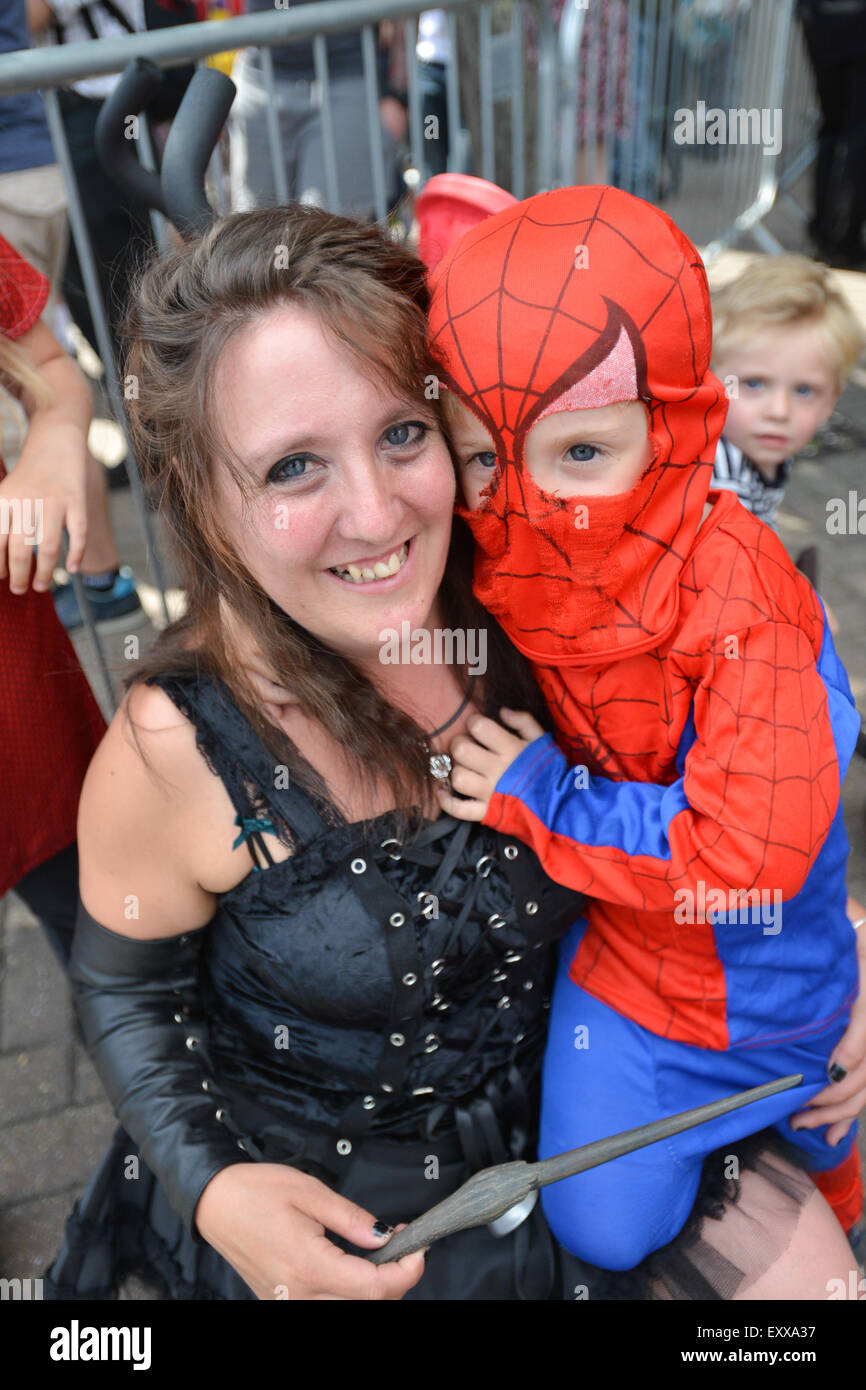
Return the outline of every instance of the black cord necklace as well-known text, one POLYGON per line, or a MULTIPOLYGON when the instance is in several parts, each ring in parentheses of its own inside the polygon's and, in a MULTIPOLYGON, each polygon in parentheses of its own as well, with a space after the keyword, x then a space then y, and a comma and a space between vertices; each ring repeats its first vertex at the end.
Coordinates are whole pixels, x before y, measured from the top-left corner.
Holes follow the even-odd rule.
POLYGON ((450 755, 446 753, 432 753, 429 743, 445 731, 455 723, 470 702, 477 676, 472 675, 467 692, 454 714, 441 726, 429 734, 425 743, 425 749, 427 753, 429 770, 433 778, 445 786, 449 786, 449 780, 452 767, 452 761, 450 755))

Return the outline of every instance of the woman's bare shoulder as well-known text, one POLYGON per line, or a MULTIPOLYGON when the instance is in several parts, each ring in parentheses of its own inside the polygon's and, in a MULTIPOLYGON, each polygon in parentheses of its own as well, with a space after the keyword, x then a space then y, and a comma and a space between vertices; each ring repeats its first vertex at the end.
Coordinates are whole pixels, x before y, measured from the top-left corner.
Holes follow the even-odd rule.
POLYGON ((81 897, 91 914, 109 929, 140 937, 168 936, 202 924, 212 915, 212 898, 198 886, 189 828, 195 821, 190 809, 201 800, 209 773, 197 749, 194 727, 160 688, 137 683, 125 696, 88 770, 81 796, 78 831, 81 866, 81 897), (130 899, 137 916, 130 916, 130 899))

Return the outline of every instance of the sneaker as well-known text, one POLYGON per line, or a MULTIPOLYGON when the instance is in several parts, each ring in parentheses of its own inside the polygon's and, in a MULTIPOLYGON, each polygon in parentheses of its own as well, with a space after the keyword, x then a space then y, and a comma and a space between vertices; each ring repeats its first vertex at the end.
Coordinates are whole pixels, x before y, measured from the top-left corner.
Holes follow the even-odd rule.
MULTIPOLYGON (((135 585, 133 573, 129 566, 122 565, 112 587, 104 590, 90 588, 86 589, 97 627, 104 632, 119 631, 137 619, 144 616, 135 585)), ((71 632, 84 625, 74 588, 71 582, 55 589, 54 594, 55 611, 66 630, 71 632)))

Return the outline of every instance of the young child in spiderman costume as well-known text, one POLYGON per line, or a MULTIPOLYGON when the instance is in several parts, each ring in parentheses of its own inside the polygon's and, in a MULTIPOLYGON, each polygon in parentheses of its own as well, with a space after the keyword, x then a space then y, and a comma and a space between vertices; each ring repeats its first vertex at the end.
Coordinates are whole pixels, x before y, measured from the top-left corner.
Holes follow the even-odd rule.
POLYGON ((827 1065, 857 993, 856 935, 845 913, 847 852, 839 792, 860 724, 817 594, 794 567, 777 537, 727 492, 711 492, 714 453, 727 410, 724 391, 710 370, 711 314, 705 271, 694 247, 662 211, 614 188, 583 186, 537 195, 486 220, 455 245, 434 273, 431 334, 466 505, 461 510, 477 541, 475 592, 532 664, 553 714, 556 740, 525 714, 503 711, 504 725, 479 717, 453 747, 452 793, 442 791, 443 810, 486 823, 532 846, 553 878, 589 895, 588 911, 563 942, 551 1013, 542 1102, 540 1157, 793 1073, 804 1074, 801 1087, 545 1189, 545 1210, 556 1236, 577 1255, 607 1269, 627 1269, 674 1237, 689 1216, 706 1154, 771 1125, 798 1148, 846 1230, 860 1218, 862 1199, 854 1126, 837 1146, 827 1144, 823 1128, 792 1130, 789 1119, 827 1085, 827 1065))

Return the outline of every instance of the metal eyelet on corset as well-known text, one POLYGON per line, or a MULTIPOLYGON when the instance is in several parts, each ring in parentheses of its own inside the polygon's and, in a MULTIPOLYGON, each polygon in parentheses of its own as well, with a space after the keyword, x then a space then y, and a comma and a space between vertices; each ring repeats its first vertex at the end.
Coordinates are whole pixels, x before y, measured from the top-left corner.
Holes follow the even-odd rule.
POLYGON ((498 983, 505 981, 507 977, 507 973, 503 971, 498 970, 493 973, 492 977, 493 981, 498 983))
POLYGON ((428 1054, 436 1051, 439 1046, 439 1041, 437 1035, 433 1033, 431 1033, 425 1036, 425 1044, 424 1051, 428 1054))
POLYGON ((531 991, 534 986, 532 980, 528 980, 523 982, 523 989, 526 991, 531 991))
POLYGON ((210 1081, 206 1079, 201 1081, 201 1087, 203 1091, 208 1092, 210 1089, 210 1081))
POLYGON ((389 1040, 392 1046, 396 1047, 400 1047, 404 1045, 406 1040, 404 1035, 398 1032, 394 1032, 390 1036, 389 1040))
POLYGON ((403 926, 406 920, 404 913, 396 912, 389 917, 389 924, 392 928, 397 929, 403 926))
POLYGON ((507 964, 513 964, 519 962, 522 958, 521 953, 511 951, 505 955, 504 959, 507 964))
POLYGON ((492 913, 488 919, 488 924, 493 930, 497 930, 507 925, 506 920, 497 913, 492 913))
POLYGON ((336 1148, 338 1153, 343 1156, 350 1154, 352 1150, 352 1144, 348 1139, 342 1138, 336 1142, 336 1148))
POLYGON ((401 860, 402 856, 399 851, 401 847, 400 842, 394 838, 390 838, 381 843, 380 848, 388 852, 388 857, 395 861, 401 860), (392 845, 396 846, 398 851, 397 854, 387 848, 392 845))
POLYGON ((414 1088, 411 1093, 414 1096, 429 1094, 435 1094, 433 1086, 414 1088))
POLYGON ((402 977, 402 983, 406 986, 414 986, 417 982, 417 975, 411 972, 409 972, 402 977))
POLYGON ((215 1117, 217 1121, 222 1122, 224 1118, 225 1114, 225 1110, 222 1108, 218 1108, 215 1113, 215 1117))
POLYGON ((444 959, 437 959, 432 962, 431 969, 432 976, 437 976, 441 973, 445 966, 446 962, 444 959))
POLYGON ((534 901, 528 901, 525 905, 525 910, 528 915, 535 915, 538 911, 538 903, 534 901))
POLYGON ((512 844, 505 846, 504 853, 505 857, 510 860, 514 860, 518 855, 518 847, 512 844))
POLYGON ((504 994, 497 1002, 497 1009, 505 1009, 510 1007, 510 997, 504 994))
POLYGON ((451 1004, 445 1000, 434 1005, 439 1012, 444 1012, 451 1008, 451 1004))
POLYGON ((194 1050, 198 1045, 198 1039, 193 1035, 191 1035, 186 1038, 186 1046, 188 1050, 194 1050))
POLYGON ((242 1139, 238 1139, 237 1143, 239 1148, 244 1152, 247 1152, 246 1146, 242 1139))
POLYGON ((174 1014, 174 1021, 177 1023, 183 1023, 184 1019, 182 1014, 178 1012, 174 1014))
POLYGON ((354 874, 359 875, 365 872, 367 867, 365 859, 359 857, 352 860, 350 864, 350 869, 354 874))
POLYGON ((481 857, 476 863, 475 870, 478 875, 485 878, 488 876, 493 865, 493 856, 486 854, 481 857))
POLYGON ((394 1087, 387 1083, 381 1083, 381 1090, 386 1093, 389 1094, 393 1093, 394 1087))
POLYGON ((376 1101, 372 1095, 368 1095, 363 1098, 362 1107, 366 1110, 371 1110, 375 1107, 376 1101))

